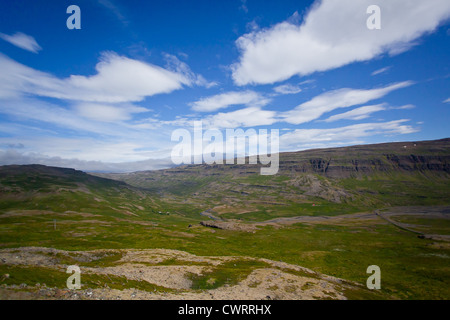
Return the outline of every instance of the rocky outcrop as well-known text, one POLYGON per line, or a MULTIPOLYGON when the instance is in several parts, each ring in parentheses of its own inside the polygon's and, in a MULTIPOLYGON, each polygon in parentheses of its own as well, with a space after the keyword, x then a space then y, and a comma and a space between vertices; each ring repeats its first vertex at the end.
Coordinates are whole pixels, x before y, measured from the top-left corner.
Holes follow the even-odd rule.
POLYGON ((442 139, 444 140, 402 143, 393 143, 374 145, 368 145, 338 148, 313 150, 303 151, 291 153, 284 153, 280 154, 280 172, 287 174, 306 173, 319 174, 326 177, 335 178, 344 178, 355 177, 377 173, 389 173, 398 171, 403 173, 414 172, 445 174, 450 174, 450 139, 442 139))

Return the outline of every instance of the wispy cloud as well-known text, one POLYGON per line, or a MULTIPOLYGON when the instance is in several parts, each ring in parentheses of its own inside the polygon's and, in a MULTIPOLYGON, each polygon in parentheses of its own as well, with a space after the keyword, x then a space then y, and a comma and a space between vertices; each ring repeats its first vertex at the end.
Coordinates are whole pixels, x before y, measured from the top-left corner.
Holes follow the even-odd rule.
POLYGON ((76 112, 81 116, 85 118, 97 121, 106 122, 113 122, 124 121, 132 119, 133 114, 147 112, 151 111, 142 107, 135 106, 130 104, 112 105, 92 103, 80 103, 75 106, 76 112))
POLYGON ((369 30, 366 26, 367 15, 366 10, 369 5, 373 4, 373 0, 344 0, 338 1, 330 0, 316 1, 300 25, 289 21, 282 22, 270 28, 245 34, 235 42, 241 53, 239 61, 232 65, 232 76, 236 85, 257 84, 268 84, 285 80, 295 75, 303 76, 319 71, 324 71, 340 67, 357 61, 367 61, 386 53, 393 55, 403 52, 417 43, 417 39, 426 33, 434 31, 442 21, 446 20, 450 14, 450 2, 446 0, 402 0, 392 1, 388 0, 376 1, 382 11, 382 26, 380 30, 369 30))
POLYGON ((234 105, 244 105, 254 107, 260 107, 268 104, 271 100, 263 96, 258 93, 253 91, 248 90, 246 91, 236 91, 228 92, 201 99, 190 104, 190 105, 194 111, 208 112, 212 112, 221 109, 227 108, 234 105))
MULTIPOLYGON (((383 97, 392 91, 412 85, 413 81, 404 81, 379 88, 369 89, 361 89, 345 88, 329 91, 314 97, 291 110, 282 112, 271 110, 261 110, 271 101, 254 91, 229 92, 202 99, 190 105, 195 111, 212 112, 229 107, 233 105, 244 105, 247 107, 229 112, 221 112, 198 119, 204 121, 209 127, 228 128, 246 127, 268 125, 284 122, 297 125, 318 119, 328 112, 341 108, 346 108, 363 104, 383 97)), ((381 103, 373 105, 363 106, 341 114, 334 115, 322 121, 327 122, 332 122, 345 119, 352 120, 361 120, 367 118, 373 113, 378 111, 396 109, 409 109, 415 106, 410 104, 398 107, 390 107, 385 103, 381 103)))
POLYGON ((281 85, 274 88, 274 91, 279 94, 295 94, 300 92, 303 90, 298 86, 290 84, 284 84, 286 85, 281 85))
POLYGON ((413 126, 402 124, 410 120, 404 119, 386 122, 372 123, 363 123, 337 128, 315 129, 297 129, 291 132, 286 133, 280 137, 280 142, 282 149, 303 149, 313 143, 321 143, 325 146, 337 145, 345 142, 357 140, 368 136, 385 135, 383 136, 390 135, 407 134, 419 131, 413 126))
POLYGON ((407 104, 405 105, 404 105, 396 107, 393 106, 388 109, 406 110, 409 109, 414 109, 416 106, 412 104, 407 104))
POLYGON ((98 3, 110 10, 110 11, 120 22, 126 26, 129 24, 129 20, 124 16, 118 6, 110 0, 98 0, 98 3))
POLYGON ((241 5, 242 6, 238 7, 246 13, 248 13, 247 0, 240 0, 241 4, 241 5))
MULTIPOLYGON (((9 100, 0 100, 2 107, 0 111, 3 121, 0 127, 0 132, 5 133, 0 136, 0 145, 14 145, 21 144, 25 146, 22 151, 26 153, 41 153, 50 156, 59 156, 66 159, 97 160, 109 162, 122 162, 144 160, 155 156, 147 150, 162 150, 166 148, 173 125, 138 127, 134 125, 135 120, 129 118, 133 112, 142 112, 143 108, 132 106, 121 106, 123 110, 113 106, 85 105, 77 105, 64 108, 54 104, 35 99, 29 99, 9 100), (112 116, 101 112, 101 111, 110 112, 112 116), (9 124, 8 118, 13 119, 13 123, 9 124)), ((171 154, 167 151, 166 156, 171 154)))
MULTIPOLYGON (((93 115, 86 118, 87 110, 84 115, 75 107, 74 109, 62 107, 58 105, 33 98, 21 98, 19 99, 0 99, 2 107, 0 113, 10 116, 19 121, 30 121, 42 123, 48 128, 48 125, 62 129, 70 130, 83 133, 97 134, 113 136, 124 134, 123 132, 119 131, 117 125, 109 125, 106 120, 103 124, 100 119, 93 119, 93 115)), ((99 115, 99 118, 102 117, 107 120, 108 115, 99 115)))
POLYGON ((277 112, 268 110, 263 110, 259 107, 249 107, 226 113, 220 113, 203 118, 202 120, 205 124, 206 127, 219 128, 228 128, 249 127, 253 127, 266 125, 271 125, 278 121, 276 118, 277 112))
POLYGON ((217 83, 212 81, 208 81, 202 76, 193 72, 187 64, 179 60, 176 56, 168 54, 163 54, 167 62, 167 69, 179 74, 181 74, 187 79, 189 83, 199 86, 210 88, 218 85, 217 83))
POLYGON ((332 122, 340 120, 360 120, 368 118, 372 113, 380 111, 385 110, 384 104, 380 104, 376 105, 372 105, 360 107, 347 112, 331 116, 323 121, 327 122, 332 122))
POLYGON ((299 124, 311 121, 317 119, 326 113, 339 108, 344 108, 359 105, 383 97, 392 91, 412 85, 414 83, 410 81, 403 82, 397 83, 385 87, 365 90, 361 89, 352 89, 346 88, 330 91, 317 96, 306 102, 301 104, 292 110, 285 112, 279 115, 287 122, 293 124, 299 124))
POLYGON ((20 32, 18 32, 12 35, 8 35, 1 33, 0 34, 0 38, 18 47, 31 52, 36 53, 42 49, 33 37, 20 32))
POLYGON ((383 73, 387 72, 391 67, 392 66, 387 66, 389 67, 383 67, 385 68, 378 69, 372 72, 371 75, 373 76, 383 73))

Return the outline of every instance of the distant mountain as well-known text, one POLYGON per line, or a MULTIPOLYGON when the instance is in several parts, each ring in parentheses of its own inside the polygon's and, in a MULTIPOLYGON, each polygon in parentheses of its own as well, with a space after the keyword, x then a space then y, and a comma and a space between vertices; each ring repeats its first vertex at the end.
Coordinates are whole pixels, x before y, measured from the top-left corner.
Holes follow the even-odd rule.
POLYGON ((32 165, 0 167, 0 210, 16 208, 50 210, 60 212, 68 210, 79 211, 88 210, 108 215, 125 215, 138 216, 150 213, 160 213, 161 207, 176 206, 179 213, 206 211, 209 216, 217 215, 224 219, 238 219, 258 221, 280 217, 303 215, 333 215, 400 205, 429 205, 450 204, 450 138, 432 141, 402 142, 280 153, 280 171, 274 176, 260 176, 260 165, 185 165, 170 169, 114 174, 88 174, 78 170, 32 165))
POLYGON ((414 205, 447 204, 450 198, 450 139, 443 140, 389 143, 280 153, 280 171, 274 176, 260 176, 260 165, 206 165, 185 165, 169 169, 154 171, 146 171, 123 174, 104 174, 100 176, 122 181, 134 186, 142 188, 166 198, 174 198, 178 201, 200 206, 228 218, 253 219, 258 220, 277 216, 296 215, 300 213, 317 214, 334 214, 395 205, 414 205))
POLYGON ((153 212, 151 200, 146 192, 142 192, 137 188, 130 186, 123 182, 94 176, 78 170, 40 165, 9 165, 0 167, 0 210, 26 209, 31 210, 47 210, 56 212, 75 211, 81 212, 87 211, 104 215, 133 215, 135 211, 148 211, 153 212))
MULTIPOLYGON (((398 171, 403 172, 419 172, 450 173, 450 137, 446 139, 427 141, 386 143, 335 148, 317 149, 302 151, 280 153, 280 175, 289 175, 297 173, 316 173, 327 177, 342 178, 359 177, 363 175, 398 171)), ((106 174, 101 176, 122 180, 132 181, 138 176, 160 174, 164 175, 185 174, 191 171, 201 171, 205 175, 217 175, 223 172, 235 171, 236 174, 259 174, 260 164, 250 165, 247 157, 246 164, 240 165, 184 165, 173 168, 154 171, 143 171, 121 174, 106 174)), ((145 186, 145 182, 138 185, 145 186)))
POLYGON ((69 168, 54 167, 35 164, 30 165, 10 165, 0 166, 0 181, 2 184, 2 190, 8 190, 17 192, 22 191, 48 192, 57 188, 66 188, 70 189, 77 188, 83 188, 120 187, 125 187, 125 183, 105 178, 93 176, 82 171, 69 168))
POLYGON ((410 173, 418 172, 425 173, 450 174, 450 139, 441 139, 443 140, 408 142, 387 143, 336 148, 311 150, 289 153, 284 153, 280 155, 281 159, 281 172, 285 173, 294 172, 305 172, 316 173, 327 177, 340 178, 360 177, 364 175, 395 172, 410 173))

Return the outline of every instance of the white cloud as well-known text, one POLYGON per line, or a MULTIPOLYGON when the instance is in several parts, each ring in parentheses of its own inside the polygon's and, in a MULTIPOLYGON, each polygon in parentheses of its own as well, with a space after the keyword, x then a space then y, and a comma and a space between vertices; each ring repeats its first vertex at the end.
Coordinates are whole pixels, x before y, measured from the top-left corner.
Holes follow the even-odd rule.
POLYGON ((116 135, 117 133, 117 129, 101 124, 90 121, 79 116, 71 110, 49 103, 37 99, 27 98, 19 99, 0 100, 1 106, 0 113, 8 115, 16 120, 23 121, 38 121, 42 123, 52 124, 61 128, 85 132, 116 135))
POLYGON ((33 37, 20 32, 18 32, 13 35, 5 35, 7 34, 0 33, 0 38, 18 47, 31 52, 36 53, 42 49, 33 37))
POLYGON ((407 104, 402 106, 396 107, 390 107, 390 109, 394 109, 403 110, 411 109, 415 108, 415 105, 411 104, 407 104))
POLYGON ((105 123, 85 120, 74 113, 66 113, 70 118, 59 115, 52 118, 48 110, 43 110, 43 117, 50 116, 47 121, 53 125, 47 125, 45 130, 32 126, 34 121, 27 121, 25 125, 7 124, 1 123, 0 131, 8 134, 0 136, 0 146, 24 145, 20 152, 27 153, 38 153, 53 157, 62 157, 66 159, 74 158, 87 161, 97 160, 107 162, 120 162, 139 161, 148 159, 165 157, 170 155, 170 150, 163 152, 170 144, 170 137, 172 129, 168 126, 161 128, 136 128, 125 123, 105 123), (61 128, 54 128, 58 124, 61 128), (56 123, 59 119, 60 123, 56 123))
POLYGON ((154 129, 159 129, 165 127, 188 127, 193 126, 193 122, 195 120, 185 117, 180 116, 176 116, 174 120, 164 120, 156 118, 152 118, 152 117, 139 120, 134 123, 129 125, 129 127, 141 130, 154 129))
POLYGON ((355 141, 353 140, 369 136, 382 135, 388 135, 407 134, 417 132, 417 129, 403 123, 410 120, 402 119, 388 122, 372 123, 362 123, 338 128, 318 129, 297 129, 291 132, 285 134, 280 137, 280 148, 287 149, 302 149, 304 145, 308 145, 314 143, 327 143, 327 145, 341 143, 345 141, 355 141))
POLYGON ((415 105, 409 104, 397 107, 387 107, 385 103, 381 103, 383 104, 372 105, 360 107, 344 113, 338 114, 331 116, 323 121, 327 122, 331 122, 344 119, 351 120, 360 120, 368 118, 372 113, 385 110, 406 110, 415 108, 415 105))
POLYGON ((229 107, 235 105, 242 105, 258 107, 266 105, 270 102, 270 99, 264 97, 257 93, 253 91, 245 91, 239 92, 233 91, 224 93, 201 99, 197 101, 189 104, 193 110, 197 111, 206 112, 210 112, 229 107))
POLYGON ((101 104, 91 103, 82 103, 76 105, 75 108, 78 114, 82 117, 97 121, 108 122, 113 122, 130 120, 133 116, 133 114, 146 112, 150 111, 145 108, 132 105, 118 105, 120 106, 112 105, 101 104))
POLYGON ((23 145, 21 152, 25 154, 41 154, 50 157, 61 157, 65 159, 77 159, 84 161, 91 161, 98 160, 106 163, 119 162, 142 161, 156 157, 160 158, 170 156, 170 150, 166 150, 170 145, 170 138, 173 128, 178 120, 165 122, 160 120, 146 126, 140 126, 141 122, 133 118, 133 114, 149 111, 148 109, 130 104, 117 104, 113 105, 90 103, 84 103, 70 104, 65 107, 33 98, 20 97, 16 99, 0 99, 0 119, 0 149, 23 145))
POLYGON ((97 74, 91 76, 73 75, 67 78, 61 79, 49 74, 28 67, 0 54, 0 92, 0 97, 12 97, 24 94, 30 94, 61 99, 110 103, 142 101, 145 97, 163 93, 168 93, 181 88, 185 85, 193 85, 193 80, 189 75, 164 69, 160 67, 140 61, 110 53, 103 53, 100 61, 96 66, 97 74))
POLYGON ((275 111, 263 110, 259 107, 246 107, 248 108, 241 109, 234 111, 226 113, 220 113, 204 118, 203 121, 206 127, 217 128, 229 128, 248 127, 252 127, 266 125, 270 125, 278 121, 275 119, 276 113, 275 111))
POLYGON ((301 92, 302 90, 299 86, 295 86, 290 84, 284 84, 286 85, 281 85, 274 88, 274 90, 276 93, 283 94, 295 94, 301 92))
POLYGON ((300 124, 314 120, 326 113, 338 108, 343 108, 366 103, 372 100, 380 98, 392 91, 395 90, 406 87, 413 83, 409 81, 397 83, 385 87, 374 89, 365 90, 361 89, 353 89, 345 88, 327 92, 316 97, 306 102, 301 104, 292 110, 280 114, 280 116, 284 118, 286 122, 293 124, 300 124))
POLYGON ((323 121, 327 122, 331 122, 339 120, 347 119, 348 120, 361 120, 367 118, 373 113, 379 111, 386 110, 386 108, 382 106, 385 104, 379 104, 375 105, 372 105, 360 107, 347 112, 331 116, 323 121))
POLYGON ((219 85, 215 82, 211 82, 207 81, 204 77, 193 72, 191 70, 187 64, 179 60, 175 55, 165 54, 164 56, 167 62, 167 69, 172 71, 178 74, 182 74, 186 78, 190 84, 194 84, 198 86, 202 86, 208 88, 210 88, 219 85))
POLYGON ((450 98, 449 98, 445 100, 444 99, 443 103, 450 103, 450 98))
MULTIPOLYGON (((413 81, 404 81, 379 88, 371 89, 358 89, 344 88, 327 92, 317 96, 308 101, 303 103, 291 110, 283 112, 268 110, 263 110, 260 108, 267 103, 265 98, 252 91, 238 92, 230 92, 203 99, 191 104, 194 110, 199 111, 210 111, 210 112, 236 104, 246 104, 248 107, 230 112, 220 112, 198 120, 203 120, 208 127, 225 128, 248 127, 254 126, 271 125, 278 122, 284 122, 292 124, 299 124, 309 122, 319 118, 324 114, 339 108, 345 108, 360 105, 379 98, 383 97, 392 91, 412 85, 413 81)), ((383 107, 384 103, 374 105, 364 106, 342 114, 329 117, 325 122, 330 122, 342 119, 347 119, 360 120, 366 118, 372 113, 378 111, 392 109, 408 109, 415 106, 411 105, 407 105, 399 107, 383 107)), ((194 120, 181 119, 180 125, 184 125, 194 120)))
POLYGON ((318 71, 330 70, 353 62, 370 60, 384 53, 397 54, 410 48, 425 33, 434 31, 439 25, 450 16, 450 2, 446 0, 431 0, 427 1, 419 0, 381 0, 377 2, 381 9, 381 30, 369 30, 366 26, 366 21, 369 16, 366 12, 367 7, 373 4, 373 0, 342 0, 338 1, 330 0, 323 0, 314 4, 301 25, 285 21, 265 30, 252 32, 241 36, 236 42, 241 54, 239 62, 232 66, 232 77, 237 85, 254 84, 267 84, 285 80, 295 75, 306 75, 318 71))
POLYGON ((387 71, 392 67, 389 66, 387 67, 386 67, 379 69, 376 70, 371 73, 372 76, 377 75, 383 73, 387 71))

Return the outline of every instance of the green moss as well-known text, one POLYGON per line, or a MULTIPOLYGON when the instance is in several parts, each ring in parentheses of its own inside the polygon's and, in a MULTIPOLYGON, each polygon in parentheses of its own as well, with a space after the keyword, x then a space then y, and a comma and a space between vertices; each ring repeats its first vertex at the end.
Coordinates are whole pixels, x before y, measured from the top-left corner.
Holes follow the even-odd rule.
POLYGON ((234 285, 248 276, 254 269, 268 267, 267 263, 250 260, 236 260, 232 261, 226 262, 216 267, 211 272, 206 272, 202 275, 190 274, 189 278, 192 282, 191 288, 201 290, 214 289, 226 285, 234 285))
MULTIPOLYGON (((25 284, 28 286, 45 285, 48 287, 54 287, 63 289, 67 288, 67 278, 71 275, 62 270, 33 266, 10 266, 0 265, 0 275, 9 274, 8 278, 2 280, 1 284, 12 285, 18 285, 25 284)), ((109 288, 121 290, 134 288, 140 290, 152 292, 174 292, 174 290, 149 283, 145 281, 130 280, 122 276, 83 273, 83 269, 81 269, 82 273, 80 274, 81 284, 81 289, 90 289, 109 287, 109 288)))

